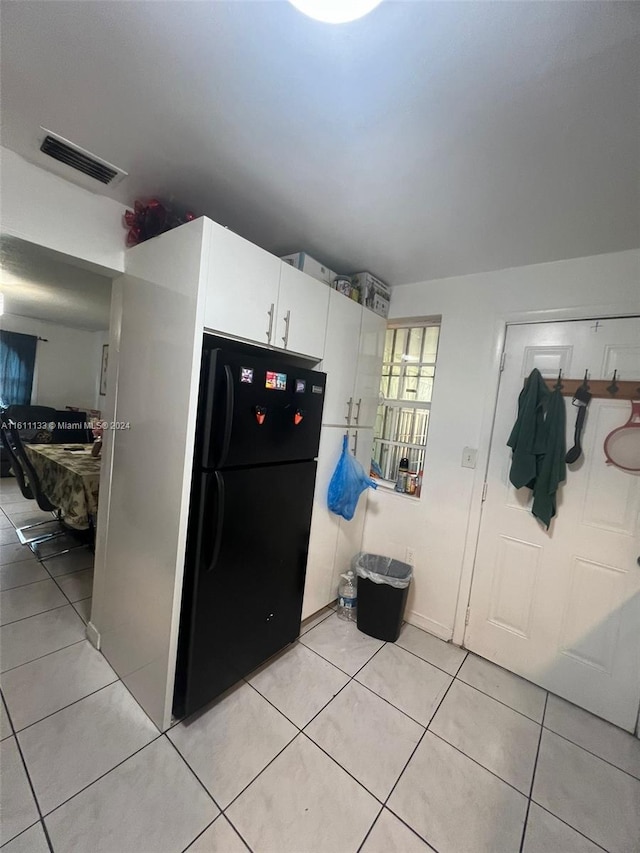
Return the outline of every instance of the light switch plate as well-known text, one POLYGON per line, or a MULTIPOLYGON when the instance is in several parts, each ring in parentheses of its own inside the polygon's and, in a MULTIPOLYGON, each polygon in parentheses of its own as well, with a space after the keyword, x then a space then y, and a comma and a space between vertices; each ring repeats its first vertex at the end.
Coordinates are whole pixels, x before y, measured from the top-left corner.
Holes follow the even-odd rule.
POLYGON ((477 449, 468 447, 465 447, 463 450, 461 466, 466 468, 475 469, 476 465, 477 449))

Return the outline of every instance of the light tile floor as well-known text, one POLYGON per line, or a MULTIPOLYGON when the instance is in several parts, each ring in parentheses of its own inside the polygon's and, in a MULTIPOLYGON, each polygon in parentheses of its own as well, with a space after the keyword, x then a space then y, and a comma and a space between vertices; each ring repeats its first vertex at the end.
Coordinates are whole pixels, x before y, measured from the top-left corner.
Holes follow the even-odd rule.
POLYGON ((405 624, 397 645, 367 638, 328 609, 304 623, 301 639, 204 710, 161 735, 142 712, 104 658, 83 637, 90 610, 91 554, 85 550, 38 564, 26 549, 17 547, 11 519, 20 525, 35 512, 22 510, 13 481, 0 480, 0 505, 10 507, 10 515, 0 511, 1 542, 0 567, 2 585, 0 755, 2 771, 0 841, 3 853, 301 853, 617 853, 640 853, 640 740, 490 663, 405 624))

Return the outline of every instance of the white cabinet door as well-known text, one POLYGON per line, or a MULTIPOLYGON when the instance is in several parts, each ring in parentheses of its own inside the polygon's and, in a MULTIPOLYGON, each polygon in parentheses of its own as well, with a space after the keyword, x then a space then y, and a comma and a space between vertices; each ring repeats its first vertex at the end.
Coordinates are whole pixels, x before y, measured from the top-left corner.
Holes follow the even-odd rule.
POLYGON ((266 345, 273 340, 273 323, 278 297, 281 261, 276 257, 219 225, 212 222, 208 278, 205 305, 205 328, 266 345))
MULTIPOLYGON (((369 488, 361 494, 354 517, 350 522, 340 518, 332 581, 330 592, 330 600, 334 600, 337 596, 338 587, 341 574, 349 570, 353 558, 361 549, 369 488)), ((369 474, 373 436, 373 429, 350 429, 349 434, 349 446, 367 475, 369 474)))
POLYGON ((387 324, 386 319, 367 309, 363 309, 361 327, 359 352, 354 395, 354 404, 352 424, 359 427, 374 427, 379 401, 381 372, 387 324))
POLYGON ((276 347, 311 356, 319 360, 323 357, 329 302, 330 288, 325 284, 296 269, 287 263, 281 262, 280 285, 274 333, 271 343, 276 347))
POLYGON ((347 427, 349 414, 353 412, 354 387, 358 356, 361 321, 363 310, 360 304, 331 289, 329 299, 329 308, 325 346, 325 354, 321 369, 327 373, 326 393, 323 414, 323 424, 347 427))
POLYGON ((340 457, 344 429, 324 427, 321 433, 309 547, 302 615, 303 620, 325 606, 336 597, 331 595, 333 570, 340 520, 338 516, 330 512, 327 505, 327 495, 330 480, 340 457))

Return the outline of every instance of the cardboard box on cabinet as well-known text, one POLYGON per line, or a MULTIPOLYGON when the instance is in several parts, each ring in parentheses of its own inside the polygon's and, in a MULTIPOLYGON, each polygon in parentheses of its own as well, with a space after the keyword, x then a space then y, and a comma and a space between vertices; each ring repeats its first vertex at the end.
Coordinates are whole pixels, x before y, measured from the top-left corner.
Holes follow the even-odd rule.
POLYGON ((351 275, 353 285, 359 289, 361 304, 384 318, 388 317, 390 304, 391 290, 390 286, 368 272, 362 272, 351 275))
POLYGON ((304 252, 300 252, 282 256, 280 259, 308 275, 326 283, 331 284, 336 276, 334 272, 304 252))

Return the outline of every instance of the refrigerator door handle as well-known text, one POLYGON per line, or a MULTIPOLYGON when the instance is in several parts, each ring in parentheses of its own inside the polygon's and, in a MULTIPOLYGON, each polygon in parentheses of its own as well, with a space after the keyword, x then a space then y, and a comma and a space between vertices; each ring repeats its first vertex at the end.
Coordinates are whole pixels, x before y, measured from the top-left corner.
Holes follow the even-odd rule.
POLYGON ((216 471, 214 475, 215 479, 216 503, 216 515, 214 524, 206 528, 206 532, 204 536, 203 551, 203 559, 205 571, 210 573, 216 567, 220 552, 224 519, 224 508, 225 490, 222 472, 216 471))
POLYGON ((229 449, 232 429, 234 408, 234 382, 231 367, 227 364, 225 368, 226 393, 225 400, 224 430, 221 453, 216 467, 221 467, 225 464, 229 449))

